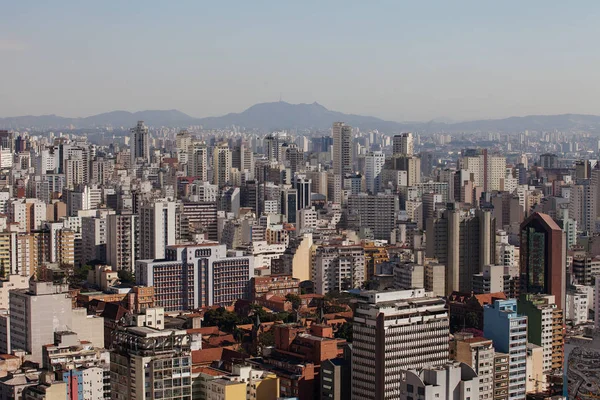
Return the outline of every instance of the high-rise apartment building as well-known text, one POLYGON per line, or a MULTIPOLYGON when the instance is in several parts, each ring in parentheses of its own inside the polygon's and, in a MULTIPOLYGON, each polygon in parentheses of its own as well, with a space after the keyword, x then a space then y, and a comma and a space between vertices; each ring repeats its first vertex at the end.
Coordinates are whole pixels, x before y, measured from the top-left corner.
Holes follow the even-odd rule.
POLYGON ((494 384, 494 350, 492 340, 481 337, 476 337, 471 333, 461 332, 454 334, 454 338, 450 343, 450 358, 464 363, 472 367, 477 374, 477 378, 479 385, 479 399, 492 399, 494 384))
POLYGON ((333 145, 333 152, 332 156, 333 160, 334 186, 332 201, 341 205, 342 199, 343 179, 346 174, 352 173, 353 156, 352 145, 352 128, 349 126, 341 122, 335 122, 332 129, 333 145))
POLYGON ((399 155, 410 156, 414 155, 414 138, 411 132, 407 133, 403 133, 398 135, 393 136, 393 155, 399 155))
POLYGON ((192 363, 191 354, 191 337, 183 330, 159 330, 146 327, 129 327, 115 331, 114 345, 115 349, 110 355, 111 387, 112 398, 121 400, 180 399, 190 400, 192 396, 191 367, 192 363))
POLYGON ((367 191, 372 194, 376 194, 380 192, 382 188, 381 172, 385 163, 385 155, 380 151, 374 151, 368 153, 365 157, 365 177, 366 187, 367 191))
POLYGON ((137 160, 142 160, 146 162, 150 162, 150 150, 149 133, 148 128, 143 121, 138 121, 137 126, 131 129, 131 136, 130 140, 131 152, 131 165, 134 166, 137 160))
POLYGON ((554 371, 562 370, 564 358, 563 351, 564 346, 563 327, 563 310, 559 309, 554 302, 554 296, 549 295, 531 294, 521 294, 518 303, 518 312, 528 317, 528 342, 542 347, 543 356, 542 369, 543 373, 550 373, 554 371))
POLYGON ((447 363, 449 355, 449 318, 443 299, 436 297, 422 289, 380 292, 374 291, 363 291, 359 296, 354 316, 352 358, 352 398, 369 399, 398 399, 404 396, 401 391, 403 371, 428 367, 442 366, 447 363))
POLYGON ((356 223, 358 223, 359 228, 368 228, 372 231, 374 239, 385 240, 390 240, 396 225, 397 217, 399 209, 399 201, 397 195, 380 193, 376 195, 368 195, 364 193, 348 196, 348 210, 349 218, 352 217, 356 223))
POLYGON ((106 262, 116 271, 123 270, 133 272, 138 252, 138 231, 137 227, 138 221, 138 215, 134 214, 121 214, 117 215, 113 214, 107 216, 106 229, 106 262))
POLYGON ((176 243, 176 213, 177 205, 174 201, 158 200, 141 206, 139 228, 140 236, 140 257, 143 259, 165 259, 165 247, 176 243))
POLYGON ((493 340, 493 344, 496 351, 508 354, 509 360, 509 368, 510 372, 508 386, 508 398, 521 400, 525 399, 526 388, 527 330, 527 317, 522 315, 517 314, 517 300, 511 299, 509 300, 495 300, 493 304, 484 306, 484 336, 489 339, 493 340))
POLYGON ((430 218, 426 224, 427 243, 426 252, 428 257, 435 258, 442 264, 446 266, 446 284, 447 296, 454 291, 471 292, 473 276, 482 271, 483 267, 491 263, 495 258, 495 221, 489 210, 478 210, 473 214, 467 213, 456 208, 454 203, 449 203, 439 218, 430 218))
POLYGON ((565 306, 566 286, 566 269, 565 264, 566 260, 565 237, 563 232, 553 219, 545 213, 534 213, 525 220, 520 227, 521 234, 520 241, 520 281, 522 293, 549 294, 554 296, 557 306, 561 309, 565 306))
POLYGON ((214 147, 213 154, 213 184, 217 185, 218 187, 222 187, 228 184, 231 180, 232 157, 231 152, 227 143, 222 143, 214 147))
POLYGON ((312 269, 311 278, 315 283, 315 291, 320 294, 324 294, 334 291, 343 291, 362 286, 365 279, 365 256, 364 249, 360 246, 349 246, 325 245, 317 248, 312 259, 312 269))
POLYGON ((188 176, 196 177, 202 181, 208 181, 208 150, 206 146, 203 142, 193 142, 189 147, 187 158, 188 168, 187 172, 188 176))

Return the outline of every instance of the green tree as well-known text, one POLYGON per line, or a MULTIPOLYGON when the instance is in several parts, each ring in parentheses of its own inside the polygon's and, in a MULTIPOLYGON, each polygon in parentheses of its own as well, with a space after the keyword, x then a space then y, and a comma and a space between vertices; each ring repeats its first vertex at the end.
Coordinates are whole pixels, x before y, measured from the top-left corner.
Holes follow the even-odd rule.
POLYGON ((353 329, 353 325, 348 322, 344 322, 338 329, 335 333, 335 337, 337 338, 344 339, 348 342, 352 342, 353 329))
POLYGON ((134 274, 129 271, 123 270, 119 270, 118 273, 118 277, 122 284, 135 284, 135 278, 134 274))
POLYGON ((297 295, 292 293, 290 293, 285 296, 286 300, 290 302, 292 305, 293 310, 296 311, 300 308, 302 302, 301 298, 297 295))

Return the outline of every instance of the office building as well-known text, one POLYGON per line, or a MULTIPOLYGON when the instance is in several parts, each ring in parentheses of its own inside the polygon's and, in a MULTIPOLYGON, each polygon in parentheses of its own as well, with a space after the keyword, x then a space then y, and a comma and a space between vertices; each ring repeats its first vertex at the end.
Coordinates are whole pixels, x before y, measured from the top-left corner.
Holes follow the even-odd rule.
POLYGON ((540 213, 533 213, 520 225, 520 273, 521 293, 546 294, 553 295, 559 309, 564 308, 566 295, 565 238, 563 232, 552 218, 546 214, 540 213))
POLYGON ((150 161, 150 143, 148 127, 144 123, 143 121, 138 121, 137 126, 131 129, 131 137, 130 141, 131 151, 131 165, 134 166, 138 160, 149 163, 150 161))
POLYGON ((369 399, 381 399, 404 398, 402 378, 405 370, 416 370, 426 367, 430 368, 446 365, 449 355, 449 324, 448 313, 443 299, 435 297, 423 289, 382 292, 364 291, 360 293, 356 307, 353 324, 352 371, 352 398, 369 399))

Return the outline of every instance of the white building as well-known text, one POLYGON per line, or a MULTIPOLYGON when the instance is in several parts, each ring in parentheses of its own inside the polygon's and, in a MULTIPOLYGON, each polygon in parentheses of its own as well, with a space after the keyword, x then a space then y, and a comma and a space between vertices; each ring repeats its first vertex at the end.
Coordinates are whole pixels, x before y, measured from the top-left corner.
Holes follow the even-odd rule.
POLYGON ((365 158, 365 177, 366 187, 367 191, 372 194, 376 194, 381 191, 382 187, 381 172, 383 168, 385 161, 385 155, 380 151, 374 151, 368 153, 365 158))
MULTIPOLYGON (((398 399, 407 398, 407 370, 415 370, 426 367, 431 368, 443 366, 448 362, 449 352, 448 340, 449 334, 449 319, 444 300, 436 297, 422 289, 380 292, 374 291, 364 291, 360 293, 356 307, 353 324, 352 369, 352 398, 381 400, 391 398, 398 399)), ((473 391, 476 391, 477 383, 475 379, 473 391)), ((446 390, 448 386, 444 385, 438 389, 446 390)), ((412 387, 417 388, 417 379, 412 387)), ((440 399, 449 398, 441 395, 440 399)))
POLYGON ((165 246, 176 244, 176 213, 177 205, 175 202, 166 200, 159 200, 146 204, 141 207, 140 214, 140 258, 145 259, 165 259, 165 246))
POLYGON ((586 292, 579 290, 569 290, 566 295, 566 309, 565 316, 566 320, 570 320, 575 325, 586 323, 588 320, 588 296, 586 292))
POLYGON ((365 279, 365 256, 364 249, 360 246, 342 246, 332 245, 330 246, 320 246, 316 250, 312 260, 312 270, 311 279, 315 284, 315 292, 321 294, 325 294, 331 291, 342 291, 351 289, 361 287, 365 279))

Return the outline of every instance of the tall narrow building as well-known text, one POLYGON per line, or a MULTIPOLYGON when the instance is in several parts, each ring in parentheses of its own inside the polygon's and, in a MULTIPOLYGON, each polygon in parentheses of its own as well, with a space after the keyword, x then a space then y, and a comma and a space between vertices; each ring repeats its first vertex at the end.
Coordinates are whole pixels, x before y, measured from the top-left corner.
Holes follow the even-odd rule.
POLYGON ((441 366, 448 362, 449 354, 449 319, 444 300, 423 289, 379 292, 375 291, 364 291, 360 293, 354 317, 353 328, 352 369, 352 398, 369 400, 398 399, 405 398, 401 391, 403 373, 407 370, 441 366))
POLYGON ((218 187, 222 187, 229 183, 231 179, 232 157, 231 152, 227 143, 222 143, 214 147, 213 154, 213 184, 217 185, 218 187))
POLYGON ((472 283, 474 275, 482 272, 483 267, 494 262, 495 258, 495 221, 489 210, 477 210, 474 215, 457 209, 455 203, 449 203, 439 218, 429 218, 426 223, 427 246, 426 251, 428 257, 438 259, 440 263, 446 266, 446 294, 450 295, 454 291, 468 292, 472 291, 472 283))
POLYGON ((208 180, 208 150, 204 142, 194 142, 189 146, 187 158, 188 162, 188 176, 196 177, 200 180, 204 182, 208 180))
POLYGON ((177 205, 174 201, 160 200, 143 205, 140 212, 140 226, 139 230, 141 234, 140 247, 140 257, 143 259, 165 259, 165 246, 176 244, 176 209, 177 205))
POLYGON ((143 121, 138 121, 137 126, 131 129, 131 151, 132 165, 135 165, 136 160, 140 159, 149 163, 150 159, 149 134, 148 128, 143 121))
POLYGON ((373 194, 378 194, 382 189, 382 183, 381 174, 385 161, 385 155, 380 151, 374 151, 368 153, 365 158, 365 177, 366 187, 367 191, 373 194))
POLYGON ((352 128, 349 126, 341 122, 335 122, 332 129, 333 143, 333 162, 334 182, 333 201, 336 203, 342 203, 342 197, 343 181, 345 174, 352 173, 352 161, 353 157, 352 146, 352 128))
POLYGON ((556 223, 549 215, 541 213, 534 213, 521 223, 520 254, 520 273, 521 293, 542 294, 554 295, 557 307, 564 310, 566 291, 566 242, 564 233, 556 223))

